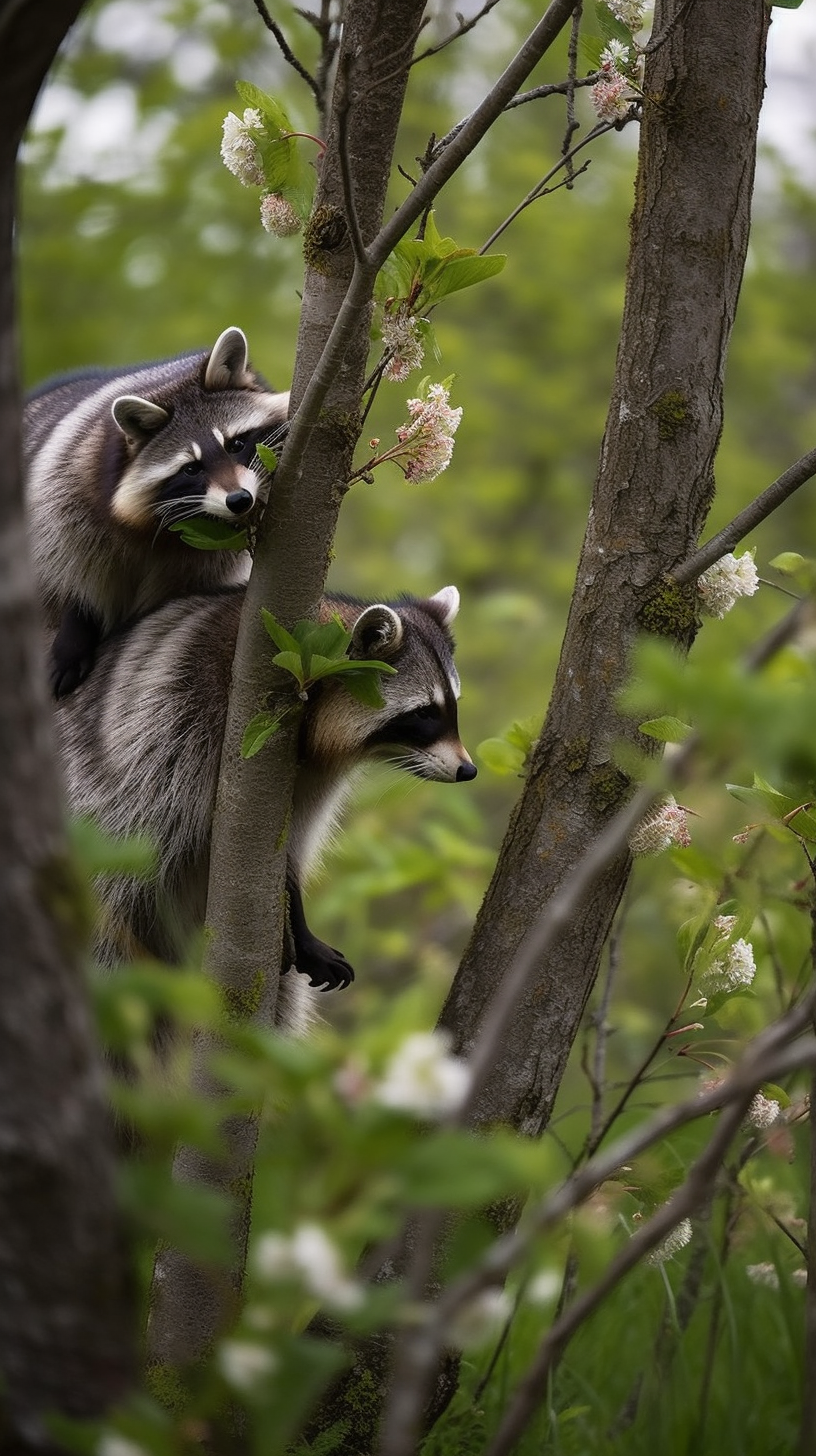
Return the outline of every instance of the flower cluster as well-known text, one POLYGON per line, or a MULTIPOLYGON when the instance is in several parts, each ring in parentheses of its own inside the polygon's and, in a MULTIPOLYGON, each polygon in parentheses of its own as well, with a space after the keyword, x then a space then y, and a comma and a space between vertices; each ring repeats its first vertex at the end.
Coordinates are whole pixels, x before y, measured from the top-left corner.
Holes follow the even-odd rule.
POLYGON ((647 1262, 653 1266, 661 1265, 690 1242, 693 1230, 690 1219, 684 1218, 675 1226, 661 1243, 651 1251, 647 1258, 647 1262))
POLYGON ((712 962, 701 984, 701 989, 705 995, 709 996, 722 992, 735 990, 742 986, 749 986, 753 981, 756 971, 752 945, 741 937, 730 946, 724 956, 719 957, 712 962))
MULTIPOLYGON (((746 1266, 746 1273, 751 1282, 778 1291, 780 1286, 779 1276, 776 1266, 770 1262, 762 1262, 760 1263, 746 1266)), ((807 1271, 805 1267, 790 1270, 790 1281, 798 1287, 805 1287, 807 1283, 807 1271)))
POLYGON ((297 1227, 291 1236, 270 1232, 262 1235, 257 1241, 254 1252, 254 1268, 259 1277, 274 1282, 298 1280, 311 1295, 334 1308, 349 1310, 359 1307, 364 1298, 362 1287, 344 1273, 337 1249, 320 1225, 304 1223, 297 1227))
POLYGON ((257 134, 264 132, 263 118, 256 108, 246 108, 242 119, 231 112, 226 116, 223 125, 223 137, 221 147, 221 157, 228 170, 247 186, 264 186, 265 178, 261 156, 257 142, 257 134))
POLYGON ((758 1091, 752 1100, 747 1112, 747 1121, 755 1128, 759 1130, 766 1130, 774 1125, 780 1117, 781 1109, 779 1102, 774 1099, 767 1098, 763 1093, 758 1091))
POLYGON ((723 618, 740 597, 753 595, 758 590, 759 580, 752 552, 747 552, 737 559, 731 552, 724 556, 698 578, 697 589, 703 611, 712 617, 723 618))
POLYGON ((634 33, 641 29, 644 22, 645 0, 606 0, 607 7, 617 21, 634 33))
POLYGON ((222 1341, 218 1351, 218 1362, 223 1376, 232 1387, 243 1392, 250 1391, 265 1377, 273 1373, 279 1363, 274 1353, 261 1345, 250 1341, 233 1339, 222 1341))
POLYGON ((634 855, 646 855, 659 853, 673 844, 686 848, 691 843, 687 825, 687 811, 677 803, 673 796, 669 795, 662 804, 656 807, 635 829, 630 836, 629 847, 634 855))
POLYGON ((402 303, 392 312, 385 312, 382 325, 382 342, 391 355, 383 373, 385 379, 395 382, 403 382, 412 371, 420 366, 424 357, 424 346, 418 331, 418 320, 409 312, 406 304, 402 303))
POLYGON ((466 1096, 471 1082, 470 1070, 464 1060, 450 1054, 450 1037, 443 1031, 410 1034, 393 1055, 386 1068, 383 1079, 372 1089, 371 1099, 381 1105, 428 1119, 440 1118, 459 1110, 466 1096))
POLYGON ((261 200, 260 212, 262 225, 267 232, 281 238, 285 238, 301 231, 301 221, 291 203, 278 193, 266 193, 261 200))
POLYGON ((415 398, 408 400, 409 422, 397 429, 396 434, 401 448, 388 454, 394 459, 398 455, 404 457, 406 462, 402 467, 407 480, 417 483, 433 480, 448 467, 453 451, 453 439, 462 417, 462 408, 452 409, 449 405, 449 393, 443 384, 432 384, 425 399, 415 398))

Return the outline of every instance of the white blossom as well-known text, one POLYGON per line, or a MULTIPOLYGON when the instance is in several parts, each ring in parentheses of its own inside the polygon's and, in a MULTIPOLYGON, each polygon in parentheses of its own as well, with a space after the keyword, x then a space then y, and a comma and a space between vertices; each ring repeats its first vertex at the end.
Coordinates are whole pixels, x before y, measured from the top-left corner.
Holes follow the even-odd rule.
POLYGON ((741 986, 749 986, 755 977, 756 969, 752 945, 741 937, 729 947, 725 955, 714 960, 703 978, 700 989, 708 996, 724 991, 732 991, 741 986))
POLYGON ((628 114, 632 98, 629 93, 627 80, 617 70, 599 79, 592 88, 591 93, 592 103, 599 120, 611 122, 621 119, 628 114))
POLYGON ((653 1266, 661 1265, 690 1242, 693 1230, 690 1218, 684 1218, 678 1223, 658 1246, 650 1252, 646 1261, 653 1266))
POLYGON ((798 1287, 805 1287, 807 1284, 807 1270, 804 1266, 791 1271, 791 1282, 798 1287))
POLYGON ((629 844, 632 853, 636 855, 656 854, 675 844, 684 847, 688 847, 690 840, 687 824, 686 810, 677 804, 673 796, 669 794, 663 802, 649 813, 630 835, 629 844))
POLYGON ((245 1392, 252 1390, 262 1379, 274 1371, 278 1362, 273 1352, 261 1345, 247 1340, 223 1340, 218 1351, 218 1362, 222 1375, 235 1389, 245 1392))
POLYGON ((526 1297, 530 1303, 541 1305, 548 1305, 554 1302, 560 1293, 563 1283, 563 1275, 556 1269, 548 1268, 540 1271, 530 1279, 526 1292, 526 1297))
POLYGON ((268 193, 261 199, 260 212, 262 225, 267 232, 281 238, 285 238, 302 231, 302 222, 291 203, 282 194, 268 193))
POLYGON ((600 67, 603 72, 623 72, 630 63, 630 48, 618 40, 612 39, 606 45, 600 56, 600 67))
POLYGON ((480 1345, 499 1333, 512 1312, 512 1303, 508 1294, 502 1289, 492 1288, 481 1292, 460 1309, 451 1322, 447 1335, 447 1342, 455 1348, 467 1348, 480 1345))
POLYGON ((254 1266, 259 1277, 275 1281, 298 1279, 309 1293, 323 1302, 339 1309, 358 1308, 364 1297, 362 1287, 344 1274, 337 1248, 318 1224, 302 1223, 291 1236, 271 1232, 263 1235, 257 1241, 254 1252, 254 1266))
POLYGON ((770 1262, 762 1262, 760 1263, 746 1266, 746 1272, 752 1283, 777 1290, 779 1289, 779 1279, 777 1270, 774 1264, 770 1262))
POLYGON ((114 1432, 108 1432, 101 1437, 96 1447, 96 1456, 149 1456, 145 1448, 124 1436, 114 1432))
POLYGON ((454 1112, 462 1105, 470 1086, 471 1076, 467 1063, 449 1053, 450 1037, 444 1031, 410 1034, 393 1055, 387 1066, 383 1079, 372 1091, 373 1100, 385 1106, 430 1119, 438 1118, 454 1112))
POLYGON ((394 352, 383 372, 384 378, 394 382, 403 382, 412 371, 421 365, 424 357, 424 346, 418 331, 418 320, 406 311, 405 305, 401 305, 392 312, 385 314, 382 325, 382 338, 385 348, 394 352))
POLYGON ((737 559, 731 552, 725 555, 700 576, 697 582, 697 589, 703 611, 712 617, 723 618, 740 597, 753 595, 758 590, 759 580, 752 552, 747 552, 737 559))
POLYGON ((633 32, 637 31, 642 28, 645 6, 645 0, 606 0, 607 7, 615 18, 633 32))
POLYGON ((767 1098, 762 1092, 758 1091, 752 1100, 747 1112, 747 1121, 755 1128, 761 1130, 767 1129, 774 1125, 780 1117, 781 1109, 779 1102, 774 1099, 767 1098))
POLYGON ((265 180, 261 155, 251 130, 263 131, 263 118, 256 108, 246 108, 242 119, 231 112, 224 118, 221 157, 228 169, 245 185, 263 186, 265 180))
POLYGON ((408 400, 409 422, 396 430, 399 445, 387 453, 385 458, 398 459, 407 480, 417 483, 433 480, 448 466, 453 452, 453 439, 462 417, 462 408, 452 409, 449 404, 449 393, 443 384, 432 384, 425 399, 415 398, 408 400))
POLYGON ((714 927, 725 933, 729 933, 736 926, 738 917, 735 915, 719 915, 714 917, 713 922, 714 927))

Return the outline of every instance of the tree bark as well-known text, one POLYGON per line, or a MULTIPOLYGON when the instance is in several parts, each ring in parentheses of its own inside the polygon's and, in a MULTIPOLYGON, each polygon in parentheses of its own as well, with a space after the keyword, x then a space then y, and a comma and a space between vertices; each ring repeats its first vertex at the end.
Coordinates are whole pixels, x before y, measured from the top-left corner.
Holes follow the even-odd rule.
MULTIPOLYGON (((659 631, 687 651, 696 630, 693 588, 667 587, 663 574, 689 554, 702 528, 713 494, 713 465, 721 431, 724 366, 747 250, 768 14, 762 0, 739 0, 727 7, 666 0, 657 4, 653 35, 659 42, 647 58, 641 143, 623 319, 614 386, 568 624, 546 722, 531 758, 525 789, 511 819, 493 879, 441 1018, 462 1049, 471 1046, 488 1011, 494 987, 532 922, 631 789, 610 758, 614 741, 636 733, 616 712, 615 698, 626 677, 629 651, 637 630, 659 631)), ((533 1135, 546 1125, 597 969, 598 959, 629 872, 630 858, 623 854, 609 869, 528 985, 502 1055, 479 1100, 476 1121, 506 1121, 533 1135)))
MULTIPOLYGON (((356 269, 342 182, 338 110, 345 108, 347 158, 354 182, 354 208, 363 242, 369 243, 380 227, 410 59, 423 12, 423 0, 387 7, 375 0, 361 0, 347 9, 338 63, 345 94, 335 99, 315 204, 304 242, 307 269, 292 395, 292 414, 299 408, 355 275, 359 299, 342 360, 312 421, 307 446, 294 465, 297 419, 280 465, 263 522, 237 644, 212 846, 207 918, 209 932, 206 968, 225 989, 237 1014, 273 1021, 282 951, 287 828, 297 749, 297 712, 291 711, 284 725, 253 760, 240 760, 240 745, 246 722, 268 701, 290 711, 298 706, 290 682, 271 666, 272 649, 261 623, 260 609, 265 606, 287 625, 315 615, 324 585, 336 523, 359 431, 359 403, 368 353, 372 291, 377 265, 356 269), (251 831, 244 807, 251 803, 251 831)), ((151 1316, 152 1357, 165 1364, 189 1361, 207 1347, 231 1311, 230 1291, 171 1250, 161 1256, 151 1316)), ((240 1284, 248 1230, 252 1168, 257 1132, 254 1118, 234 1119, 226 1130, 229 1156, 219 1168, 183 1148, 175 1166, 179 1177, 237 1191, 233 1285, 240 1284)), ((202 1044, 196 1077, 200 1090, 213 1091, 206 1067, 207 1046, 202 1044)))
POLYGON ((88 906, 66 848, 33 581, 24 522, 13 276, 13 239, 16 151, 36 94, 57 48, 80 8, 80 0, 24 5, 11 0, 0 8, 0 431, 3 465, 0 481, 0 871, 0 1447, 7 1453, 51 1453, 62 1449, 46 1428, 46 1416, 98 1417, 126 1393, 135 1372, 134 1311, 121 1226, 115 1199, 112 1135, 89 1016, 82 961, 89 927, 88 906))

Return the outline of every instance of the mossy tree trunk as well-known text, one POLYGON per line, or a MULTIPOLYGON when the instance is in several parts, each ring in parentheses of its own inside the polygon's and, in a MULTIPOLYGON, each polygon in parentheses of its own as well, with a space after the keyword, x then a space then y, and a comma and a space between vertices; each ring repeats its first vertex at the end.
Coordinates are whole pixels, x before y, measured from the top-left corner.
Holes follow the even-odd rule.
MULTIPOLYGON (((661 578, 695 546, 713 496, 714 460, 721 432, 725 362, 746 258, 768 16, 764 0, 737 0, 724 7, 700 0, 658 0, 652 34, 660 40, 647 59, 640 152, 623 318, 615 380, 568 624, 546 721, 531 760, 523 794, 512 816, 494 876, 441 1018, 462 1048, 471 1046, 489 1009, 494 988, 528 928, 630 791, 611 758, 614 741, 635 733, 615 709, 634 636, 645 628, 663 634, 687 651, 695 631, 694 589, 668 589, 661 578)), ((546 1126, 631 864, 624 853, 608 869, 528 984, 476 1112, 479 1121, 505 1121, 533 1135, 546 1126)))

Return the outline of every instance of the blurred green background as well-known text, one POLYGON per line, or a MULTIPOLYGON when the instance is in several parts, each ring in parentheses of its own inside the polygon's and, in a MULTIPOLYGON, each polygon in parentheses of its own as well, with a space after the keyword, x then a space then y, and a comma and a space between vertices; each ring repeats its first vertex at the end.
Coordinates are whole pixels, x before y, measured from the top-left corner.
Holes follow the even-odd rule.
MULTIPOLYGON (((462 736, 471 751, 516 720, 543 716, 558 656, 607 408, 622 302, 637 136, 635 125, 599 141, 586 174, 526 210, 497 245, 509 258, 499 278, 447 301, 434 317, 442 357, 432 377, 456 374, 451 403, 465 407, 451 468, 430 486, 408 486, 393 465, 350 493, 342 514, 330 584, 372 598, 459 585, 463 604, 458 626, 462 736)), ((285 65, 248 0, 105 0, 87 7, 56 68, 25 150, 20 237, 21 341, 26 384, 71 367, 148 359, 210 344, 227 324, 247 331, 254 360, 279 388, 290 380, 303 270, 298 238, 279 242, 260 231, 256 192, 242 188, 219 161, 222 118, 238 105, 234 80, 250 79, 278 97, 306 131, 315 126, 308 90, 285 65)), ((381 772, 367 782, 311 897, 315 931, 343 947, 360 976, 345 1009, 369 989, 422 971, 447 986, 486 882, 521 781, 482 766, 474 786, 419 785, 381 772)), ((816 199, 778 156, 763 165, 749 261, 728 369, 725 426, 710 528, 716 529, 813 443, 816 408, 814 382, 816 199)), ((637 866, 624 944, 614 1057, 625 1068, 673 1007, 681 981, 673 934, 696 895, 680 859, 637 866)), ((559 156, 564 128, 563 100, 553 98, 516 109, 502 120, 438 201, 437 226, 464 246, 478 247, 559 156)), ((488 16, 470 35, 414 68, 396 160, 411 175, 432 131, 439 136, 473 107, 540 12, 525 0, 514 0, 488 16)), ((706 625, 693 652, 712 669, 761 633, 784 609, 785 599, 768 586, 725 621, 706 625)), ((813 487, 808 487, 752 539, 761 575, 780 549, 807 551, 816 529, 813 487)), ((687 790, 697 844, 715 846, 741 825, 744 815, 717 784, 687 790)), ((404 385, 383 386, 365 431, 388 442, 419 374, 404 385)), ((316 35, 300 16, 277 7, 293 48, 310 64, 316 58, 316 35)), ((563 46, 538 68, 532 83, 564 78, 563 46)), ((447 9, 425 33, 432 43, 456 24, 447 9)), ((589 100, 581 94, 577 105, 584 130, 593 121, 589 100)), ((397 204, 409 185, 395 174, 391 199, 397 204)))

